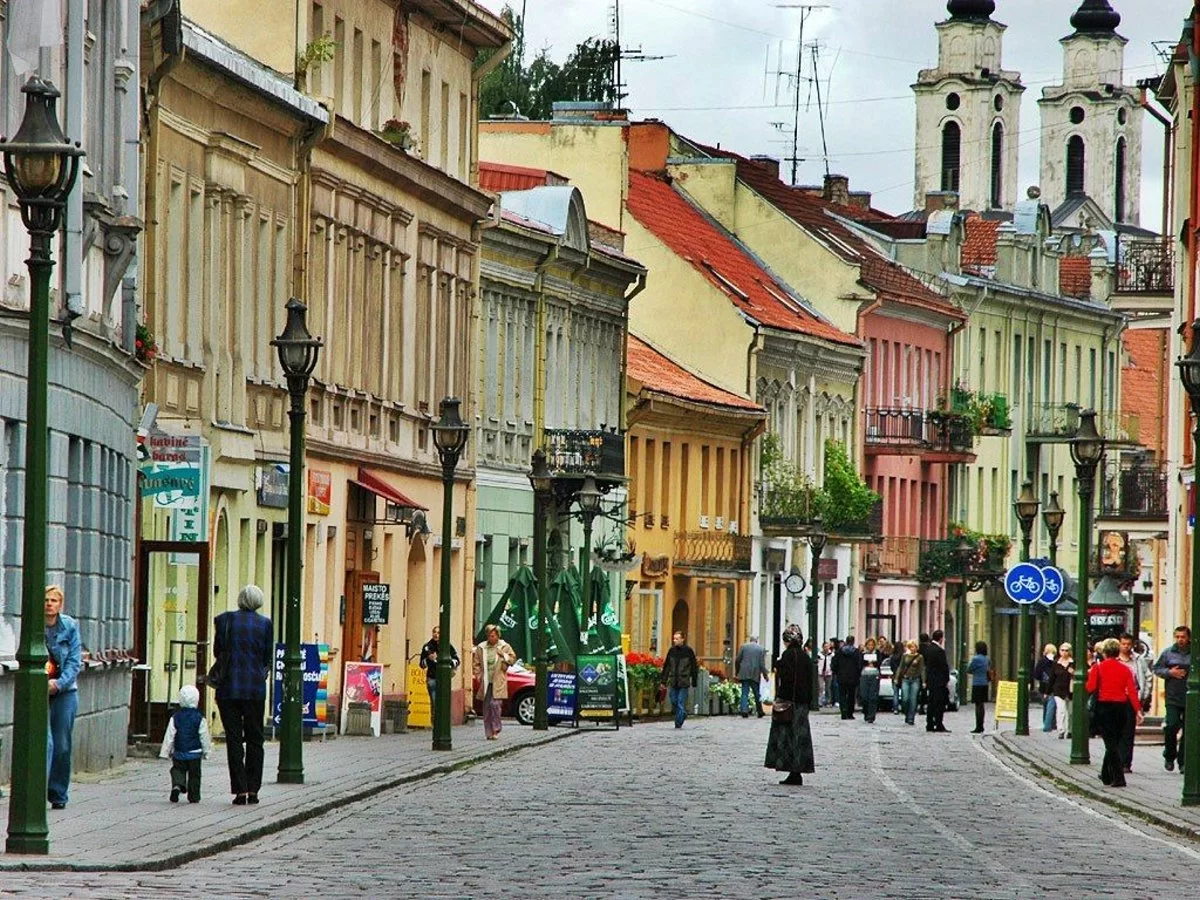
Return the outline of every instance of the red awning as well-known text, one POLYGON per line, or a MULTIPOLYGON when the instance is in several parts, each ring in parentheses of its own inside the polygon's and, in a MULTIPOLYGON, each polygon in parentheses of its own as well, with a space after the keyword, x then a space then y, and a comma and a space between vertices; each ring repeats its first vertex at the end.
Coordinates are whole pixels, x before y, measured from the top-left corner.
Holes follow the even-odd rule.
POLYGON ((350 482, 390 502, 400 506, 418 510, 428 510, 425 506, 410 498, 395 488, 380 476, 367 469, 359 467, 357 480, 351 478, 350 482))

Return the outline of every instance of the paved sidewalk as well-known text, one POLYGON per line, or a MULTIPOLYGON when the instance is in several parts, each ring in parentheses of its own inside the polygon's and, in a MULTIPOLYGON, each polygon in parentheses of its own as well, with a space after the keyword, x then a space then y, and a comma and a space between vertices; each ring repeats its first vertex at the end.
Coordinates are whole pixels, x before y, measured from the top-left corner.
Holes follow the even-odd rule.
POLYGON ((1103 742, 1098 738, 1091 739, 1089 746, 1090 764, 1073 766, 1069 761, 1071 741, 1037 729, 1028 736, 1018 737, 1011 731, 988 731, 983 737, 984 746, 1003 757, 1015 758, 1044 778, 1053 780, 1061 788, 1099 800, 1119 810, 1191 839, 1200 841, 1200 807, 1181 807, 1182 775, 1179 771, 1167 772, 1164 767, 1161 744, 1136 744, 1133 757, 1133 772, 1126 776, 1128 787, 1109 789, 1098 778, 1104 751, 1103 742))
MULTIPOLYGON (((170 804, 169 762, 162 760, 134 760, 105 774, 81 774, 73 780, 68 807, 61 811, 49 810, 50 848, 49 856, 0 855, 0 870, 150 871, 168 868, 236 846, 393 787, 577 733, 572 729, 558 726, 543 734, 507 721, 499 741, 486 742, 480 721, 453 729, 453 751, 433 753, 429 729, 376 738, 348 737, 304 743, 305 785, 275 784, 279 744, 267 743, 261 803, 256 806, 232 806, 223 744, 217 744, 212 757, 204 762, 202 802, 170 804)), ((8 799, 0 800, 0 829, 7 829, 8 799)))

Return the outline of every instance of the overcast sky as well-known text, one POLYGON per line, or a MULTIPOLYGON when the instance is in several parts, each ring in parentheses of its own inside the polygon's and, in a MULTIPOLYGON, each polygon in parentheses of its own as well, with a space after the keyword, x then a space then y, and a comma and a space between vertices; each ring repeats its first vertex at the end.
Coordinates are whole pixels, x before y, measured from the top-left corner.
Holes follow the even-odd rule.
MULTIPOLYGON (((678 131, 706 143, 716 143, 745 154, 790 155, 791 117, 790 81, 779 79, 776 107, 776 76, 763 73, 781 68, 778 57, 782 39, 783 69, 795 69, 800 9, 780 7, 817 0, 621 0, 621 44, 669 59, 624 63, 629 106, 635 116, 661 118, 678 131), (786 137, 770 123, 783 121, 786 137)), ((852 189, 872 190, 876 206, 895 213, 908 210, 913 202, 914 105, 910 87, 920 69, 936 66, 937 44, 934 22, 946 17, 945 0, 827 0, 830 7, 809 13, 804 42, 819 41, 823 98, 829 101, 826 129, 832 171, 850 175, 852 189)), ((1027 88, 1022 105, 1020 182, 1023 188, 1038 182, 1039 132, 1036 100, 1043 85, 1061 81, 1062 55, 1058 39, 1072 32, 1068 21, 1080 0, 999 0, 994 18, 1005 23, 1004 67, 1018 70, 1027 88)), ((543 46, 559 62, 584 38, 610 35, 613 0, 526 0, 528 58, 543 46)), ((1124 18, 1119 31, 1126 39, 1126 84, 1161 73, 1164 65, 1152 42, 1177 41, 1192 0, 1110 0, 1124 18)), ((1157 230, 1160 222, 1162 126, 1146 115, 1143 149, 1142 223, 1157 230)), ((820 183, 824 170, 815 95, 804 85, 800 129, 800 182, 820 183)), ((480 0, 486 6, 499 12, 505 0, 480 0)), ((805 54, 804 75, 812 76, 811 54, 805 54)), ((520 13, 522 0, 509 0, 520 13)))

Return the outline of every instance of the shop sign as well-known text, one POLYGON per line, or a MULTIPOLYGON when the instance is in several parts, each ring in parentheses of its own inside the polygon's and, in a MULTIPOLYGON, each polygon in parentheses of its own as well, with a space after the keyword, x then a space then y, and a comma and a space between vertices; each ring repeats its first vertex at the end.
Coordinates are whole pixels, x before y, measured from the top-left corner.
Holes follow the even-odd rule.
POLYGON ((285 464, 275 466, 259 467, 256 473, 258 505, 272 508, 287 509, 289 500, 289 466, 285 464))
MULTIPOLYGON (((324 727, 327 721, 327 703, 329 656, 329 646, 325 644, 311 644, 305 643, 300 645, 302 660, 301 672, 302 686, 302 725, 309 727, 324 727)), ((273 687, 273 721, 277 726, 281 723, 286 645, 278 642, 275 648, 273 687)))
POLYGON ((1125 615, 1120 612, 1111 612, 1107 611, 1100 613, 1093 613, 1088 616, 1089 625, 1095 628, 1117 627, 1125 625, 1125 615))
POLYGON ((385 583, 363 583, 362 588, 362 595, 363 625, 387 625, 389 620, 390 604, 390 585, 385 583))
POLYGON ((308 469, 307 474, 307 510, 309 514, 324 516, 329 515, 331 510, 332 476, 329 471, 308 469))
POLYGON ((408 686, 407 697, 409 704, 408 724, 413 727, 430 727, 432 723, 431 699, 429 695, 426 678, 426 672, 420 667, 419 663, 410 663, 407 668, 407 682, 408 686))
POLYGON ((576 656, 576 674, 575 701, 576 719, 600 720, 611 718, 614 724, 619 723, 618 704, 618 668, 619 658, 617 654, 588 654, 576 656))
POLYGON ((839 560, 835 558, 822 558, 818 560, 818 572, 819 580, 823 582, 836 582, 839 578, 839 560))
POLYGON ((382 710, 382 684, 383 668, 382 664, 365 662, 346 662, 344 667, 343 690, 340 729, 342 733, 346 731, 350 702, 364 702, 369 704, 371 712, 371 727, 373 736, 379 736, 381 732, 382 710))

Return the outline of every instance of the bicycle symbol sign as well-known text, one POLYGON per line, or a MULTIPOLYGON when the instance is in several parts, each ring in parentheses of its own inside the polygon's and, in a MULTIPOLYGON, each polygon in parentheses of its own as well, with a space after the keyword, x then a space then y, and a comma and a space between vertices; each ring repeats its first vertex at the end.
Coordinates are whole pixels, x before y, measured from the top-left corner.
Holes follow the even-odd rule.
POLYGON ((1042 568, 1045 584, 1044 591, 1039 601, 1046 606, 1054 605, 1063 597, 1065 590, 1065 578, 1063 572, 1052 565, 1042 568))
POLYGON ((1041 599, 1046 588, 1046 580, 1042 569, 1031 563, 1018 563, 1009 569, 1005 576, 1004 585, 1007 596, 1014 602, 1021 604, 1031 604, 1041 599))

